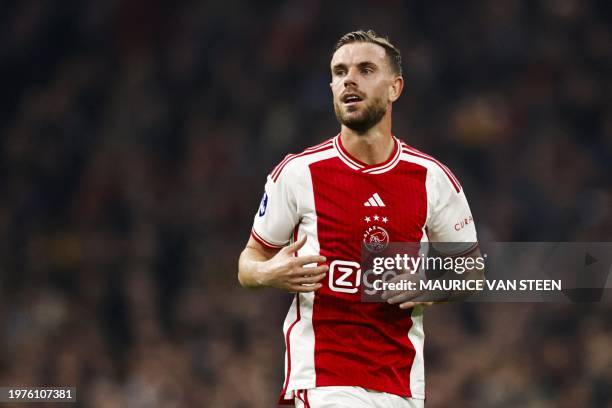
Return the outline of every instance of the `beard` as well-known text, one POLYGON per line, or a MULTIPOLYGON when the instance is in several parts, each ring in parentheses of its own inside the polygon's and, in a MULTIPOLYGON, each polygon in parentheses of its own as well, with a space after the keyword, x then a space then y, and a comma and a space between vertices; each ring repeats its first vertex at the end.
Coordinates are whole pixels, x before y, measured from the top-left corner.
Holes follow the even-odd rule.
POLYGON ((334 101, 334 110, 337 120, 343 125, 359 133, 362 133, 368 130, 380 122, 383 117, 386 113, 387 108, 381 98, 375 98, 369 105, 365 106, 359 114, 349 114, 344 111, 340 103, 334 101))

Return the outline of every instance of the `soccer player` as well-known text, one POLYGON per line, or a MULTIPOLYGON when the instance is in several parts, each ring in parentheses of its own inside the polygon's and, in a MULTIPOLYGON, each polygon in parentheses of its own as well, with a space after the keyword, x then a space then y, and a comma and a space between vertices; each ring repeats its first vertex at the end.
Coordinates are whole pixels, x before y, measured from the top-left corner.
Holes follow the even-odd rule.
MULTIPOLYGON (((338 135, 299 154, 289 155, 269 174, 261 204, 255 216, 251 237, 240 257, 238 279, 247 288, 272 287, 296 293, 284 324, 286 348, 285 377, 280 403, 312 408, 341 407, 423 407, 425 398, 423 349, 424 337, 422 321, 423 307, 431 303, 416 302, 409 296, 393 296, 386 302, 362 302, 358 288, 363 284, 360 267, 362 243, 377 248, 391 242, 477 242, 475 228, 465 195, 456 177, 440 162, 404 143, 392 134, 392 105, 400 96, 404 87, 400 53, 389 41, 370 30, 347 33, 337 42, 331 61, 331 86, 335 114, 342 127, 338 135)), ((474 256, 479 252, 476 244, 450 255, 474 256)))

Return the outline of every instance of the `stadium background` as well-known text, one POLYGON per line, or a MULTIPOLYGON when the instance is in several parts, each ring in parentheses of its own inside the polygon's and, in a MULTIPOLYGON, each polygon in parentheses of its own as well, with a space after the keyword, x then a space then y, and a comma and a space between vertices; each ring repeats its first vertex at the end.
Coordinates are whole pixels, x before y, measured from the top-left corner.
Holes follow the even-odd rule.
MULTIPOLYGON (((290 297, 269 289, 255 293, 237 287, 236 260, 246 241, 268 171, 287 154, 335 135, 337 128, 331 105, 328 65, 332 43, 343 33, 358 28, 372 28, 390 37, 403 52, 406 90, 394 109, 394 131, 401 139, 447 163, 463 183, 475 215, 481 239, 503 241, 612 240, 612 76, 612 23, 610 2, 574 0, 285 2, 233 0, 202 2, 148 0, 84 1, 23 0, 2 2, 0 13, 0 126, 0 385, 72 385, 78 387, 79 406, 112 407, 272 407, 282 381, 283 343, 280 326, 290 297)), ((435 306, 426 311, 428 407, 612 407, 612 325, 610 304, 472 304, 435 306)))

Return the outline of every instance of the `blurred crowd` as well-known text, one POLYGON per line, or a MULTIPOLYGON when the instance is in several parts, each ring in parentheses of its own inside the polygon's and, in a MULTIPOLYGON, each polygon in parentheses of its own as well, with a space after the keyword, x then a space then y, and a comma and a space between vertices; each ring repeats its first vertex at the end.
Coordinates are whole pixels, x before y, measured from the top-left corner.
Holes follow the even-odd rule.
MULTIPOLYGON (((328 85, 330 51, 338 36, 355 29, 372 28, 391 39, 403 53, 406 89, 394 109, 394 133, 407 143, 444 161, 463 182, 482 241, 612 241, 612 6, 607 1, 531 0, 404 2, 399 0, 338 2, 291 0, 286 2, 121 0, 6 0, 0 12, 0 385, 69 385, 77 387, 78 407, 269 407, 275 404, 282 381, 284 345, 280 327, 291 297, 272 290, 250 292, 237 286, 237 257, 246 242, 268 172, 289 152, 296 152, 337 134, 328 85)), ((428 407, 612 407, 612 323, 609 304, 475 304, 434 306, 425 312, 428 407)))

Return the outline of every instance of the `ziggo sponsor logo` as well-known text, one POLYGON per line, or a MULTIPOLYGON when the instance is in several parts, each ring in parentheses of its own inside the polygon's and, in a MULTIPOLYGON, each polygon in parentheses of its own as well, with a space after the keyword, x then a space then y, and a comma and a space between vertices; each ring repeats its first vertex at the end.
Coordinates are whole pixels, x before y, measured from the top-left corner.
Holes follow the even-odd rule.
POLYGON ((330 265, 328 276, 328 283, 331 290, 337 292, 354 294, 358 292, 361 285, 363 285, 363 292, 368 295, 373 295, 381 291, 374 289, 375 282, 380 281, 386 282, 398 275, 398 271, 385 271, 381 273, 377 273, 370 269, 362 273, 361 265, 357 262, 352 261, 334 260, 330 265))

